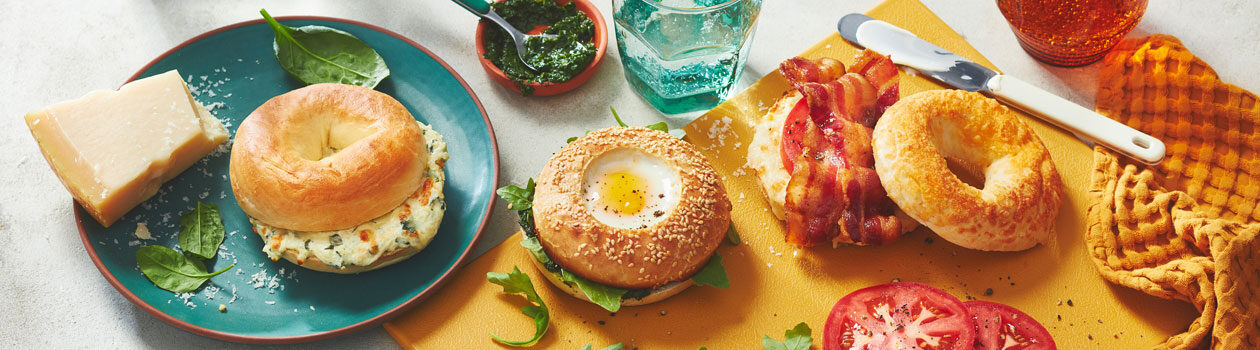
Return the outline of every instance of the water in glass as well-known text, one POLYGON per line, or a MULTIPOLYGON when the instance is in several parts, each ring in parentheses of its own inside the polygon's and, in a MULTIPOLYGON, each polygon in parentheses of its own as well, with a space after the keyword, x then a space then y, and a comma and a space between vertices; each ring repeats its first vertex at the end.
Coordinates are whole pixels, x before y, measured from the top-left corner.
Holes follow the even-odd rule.
POLYGON ((752 33, 762 0, 614 0, 616 32, 619 51, 627 80, 638 93, 664 114, 675 114, 710 109, 730 96, 746 61, 752 33))

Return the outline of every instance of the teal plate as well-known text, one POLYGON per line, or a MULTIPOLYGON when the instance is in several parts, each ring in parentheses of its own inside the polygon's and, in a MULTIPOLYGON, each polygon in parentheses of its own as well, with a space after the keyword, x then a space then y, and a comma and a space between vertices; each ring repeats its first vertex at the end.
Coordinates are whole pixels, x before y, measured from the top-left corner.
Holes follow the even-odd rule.
MULTIPOLYGON (((374 271, 353 275, 331 274, 305 269, 284 260, 272 261, 261 252, 262 239, 253 232, 233 196, 227 175, 229 152, 215 152, 161 187, 157 195, 138 206, 109 228, 102 227, 77 205, 75 212, 85 248, 102 274, 121 294, 147 312, 181 329, 222 340, 253 343, 294 343, 328 338, 376 325, 409 308, 439 288, 467 258, 480 237, 492 207, 498 172, 498 152, 492 127, 478 99, 463 80, 440 59, 415 42, 387 30, 364 23, 325 17, 284 17, 279 20, 290 26, 322 25, 350 32, 377 50, 392 72, 376 89, 395 97, 420 121, 433 126, 448 142, 446 201, 448 206, 438 233, 429 246, 408 260, 374 271), (228 234, 218 257, 210 263, 213 271, 235 263, 235 268, 213 278, 197 292, 179 295, 157 288, 138 271, 135 253, 143 245, 177 246, 178 216, 192 209, 199 200, 219 205, 228 234), (145 224, 156 240, 140 240, 133 236, 139 222, 145 224), (218 310, 219 304, 226 305, 226 313, 218 310)), ((272 49, 273 31, 259 19, 220 28, 188 40, 154 60, 128 81, 178 68, 198 100, 209 108, 232 132, 249 113, 270 98, 303 86, 279 67, 272 49)))

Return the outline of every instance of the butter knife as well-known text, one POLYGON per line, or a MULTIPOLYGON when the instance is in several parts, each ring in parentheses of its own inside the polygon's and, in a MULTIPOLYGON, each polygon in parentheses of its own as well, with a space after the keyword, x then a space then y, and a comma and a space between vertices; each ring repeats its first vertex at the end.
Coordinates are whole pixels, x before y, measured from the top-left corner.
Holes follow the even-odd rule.
POLYGON ((895 63, 913 68, 945 84, 962 90, 987 92, 996 98, 1074 133, 1134 159, 1150 164, 1158 164, 1165 155, 1165 146, 1163 142, 1149 135, 1011 76, 1001 74, 923 40, 908 31, 885 22, 857 13, 844 16, 838 23, 838 32, 846 40, 888 56, 895 63))

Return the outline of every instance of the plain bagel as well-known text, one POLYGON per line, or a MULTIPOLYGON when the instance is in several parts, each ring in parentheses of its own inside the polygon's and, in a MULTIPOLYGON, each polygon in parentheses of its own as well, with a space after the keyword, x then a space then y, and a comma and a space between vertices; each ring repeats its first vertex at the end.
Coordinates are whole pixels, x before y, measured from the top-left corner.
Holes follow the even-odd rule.
POLYGON ((1052 233, 1060 202, 1061 180, 1043 143, 1009 108, 978 93, 955 90, 925 91, 903 98, 887 110, 874 129, 872 146, 878 175, 890 198, 909 215, 949 241, 964 247, 981 250, 1014 251, 1027 249, 1047 240, 1052 233), (961 181, 948 167, 947 158, 969 169, 977 169, 984 180, 983 188, 976 188, 961 181))
POLYGON ((374 219, 397 207, 421 186, 425 174, 428 154, 421 129, 406 108, 389 96, 371 89, 343 84, 315 84, 274 97, 252 112, 240 125, 236 133, 230 160, 231 186, 238 202, 246 215, 272 226, 299 231, 325 231, 345 229, 374 219))

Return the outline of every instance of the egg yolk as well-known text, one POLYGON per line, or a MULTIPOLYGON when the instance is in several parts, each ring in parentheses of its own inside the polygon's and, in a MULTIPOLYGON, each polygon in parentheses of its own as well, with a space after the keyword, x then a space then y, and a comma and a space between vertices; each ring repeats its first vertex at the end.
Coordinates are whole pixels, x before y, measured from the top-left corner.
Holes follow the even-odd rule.
POLYGON ((604 184, 601 189, 600 197, 606 207, 614 211, 624 215, 630 215, 640 212, 645 205, 645 181, 638 176, 634 174, 626 172, 616 172, 605 175, 604 184))

